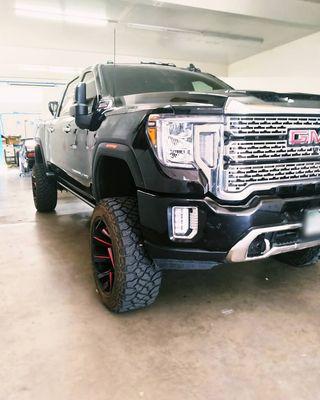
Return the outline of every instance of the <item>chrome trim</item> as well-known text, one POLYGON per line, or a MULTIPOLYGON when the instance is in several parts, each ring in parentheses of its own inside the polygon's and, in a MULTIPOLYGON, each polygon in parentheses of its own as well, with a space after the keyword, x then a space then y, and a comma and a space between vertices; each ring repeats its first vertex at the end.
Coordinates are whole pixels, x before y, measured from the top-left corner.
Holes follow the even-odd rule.
POLYGON ((244 165, 240 164, 230 166, 224 174, 224 189, 229 193, 238 193, 246 190, 251 186, 255 186, 260 187, 261 185, 276 184, 281 184, 285 183, 289 186, 291 182, 308 183, 313 180, 320 182, 320 161, 314 161, 292 162, 287 162, 266 164, 266 163, 244 165))
MULTIPOLYGON (((320 177, 310 176, 294 176, 294 171, 286 177, 284 175, 283 180, 270 179, 268 182, 262 178, 259 182, 259 173, 258 169, 262 167, 266 163, 264 159, 260 159, 258 164, 244 164, 240 162, 234 157, 235 164, 230 167, 229 173, 237 167, 240 168, 243 164, 243 172, 239 170, 239 181, 241 181, 241 173, 245 173, 245 169, 252 165, 253 170, 257 168, 257 176, 253 176, 255 179, 242 185, 238 188, 228 184, 228 171, 224 167, 224 156, 230 156, 229 151, 230 144, 225 144, 222 137, 219 155, 218 165, 213 182, 211 192, 221 199, 232 201, 240 201, 245 199, 254 192, 264 191, 279 187, 292 186, 299 184, 315 184, 320 182, 320 177)), ((289 122, 286 127, 279 134, 283 135, 287 133, 287 127, 292 126, 289 120, 297 120, 294 124, 295 127, 303 127, 303 121, 310 117, 310 121, 315 118, 320 120, 320 110, 318 110, 317 115, 314 116, 309 113, 310 109, 295 109, 295 115, 288 115, 287 110, 284 106, 281 115, 276 113, 277 109, 273 108, 274 112, 272 115, 261 114, 253 115, 225 115, 225 122, 224 129, 231 132, 232 136, 230 143, 237 141, 239 137, 247 139, 244 143, 254 141, 251 134, 242 133, 238 135, 230 129, 230 117, 241 118, 259 118, 266 119, 270 117, 276 120, 279 118, 288 118, 289 122)), ((272 158, 268 158, 269 163, 266 168, 268 169, 271 165, 287 167, 283 164, 296 164, 297 174, 299 174, 299 164, 302 162, 294 162, 289 158, 281 158, 281 163, 271 163, 272 158)), ((303 164, 307 167, 315 162, 319 164, 319 160, 313 161, 303 158, 303 164)), ((237 178, 237 171, 234 171, 235 179, 237 178)), ((208 180, 210 174, 205 172, 208 180)), ((279 161, 279 156, 273 159, 279 161)), ((261 124, 268 124, 264 120, 261 124)), ((259 139, 255 139, 259 143, 259 139)))
MULTIPOLYGON (((259 160, 260 161, 271 162, 278 159, 285 162, 289 162, 293 159, 307 160, 320 158, 320 150, 319 145, 293 146, 289 146, 286 140, 258 140, 250 139, 245 141, 237 139, 239 140, 231 140, 229 144, 226 146, 225 153, 231 160, 237 163, 255 161, 259 160)), ((301 130, 305 128, 301 126, 301 130)), ((320 120, 319 125, 320 127, 320 120)))
POLYGON ((217 183, 213 182, 212 175, 212 171, 216 169, 220 160, 219 149, 221 149, 223 141, 223 131, 224 125, 216 123, 217 124, 194 124, 194 159, 196 164, 203 172, 208 180, 208 184, 210 189, 217 183), (213 147, 212 151, 214 154, 213 161, 214 159, 214 166, 212 167, 209 166, 202 160, 200 152, 200 137, 201 133, 211 133, 215 135, 213 143, 213 147))
POLYGON ((289 129, 308 129, 320 127, 320 114, 316 115, 304 114, 272 114, 274 115, 267 114, 251 115, 226 115, 226 122, 227 130, 231 133, 235 140, 238 138, 249 138, 249 140, 260 140, 256 138, 263 136, 264 138, 287 135, 289 129))
POLYGON ((265 191, 273 189, 279 187, 292 186, 304 184, 319 184, 320 178, 316 180, 308 180, 310 179, 302 180, 289 180, 282 182, 274 182, 267 184, 254 184, 249 186, 245 189, 240 192, 235 192, 217 191, 217 197, 226 200, 243 200, 247 198, 251 193, 261 191, 265 191))
POLYGON ((207 197, 206 196, 205 200, 207 204, 216 214, 225 215, 231 215, 235 217, 238 216, 250 216, 254 214, 261 206, 261 200, 255 207, 251 207, 246 209, 242 209, 243 205, 239 206, 235 205, 232 206, 232 211, 214 202, 211 198, 207 197))
POLYGON ((254 229, 248 233, 245 237, 235 244, 228 253, 226 259, 230 262, 241 262, 259 260, 267 258, 274 255, 288 252, 292 251, 299 250, 320 245, 320 239, 315 240, 306 242, 295 243, 291 245, 277 246, 273 246, 268 249, 260 256, 248 257, 248 251, 251 244, 258 236, 264 233, 270 233, 301 228, 303 223, 297 223, 295 224, 288 224, 284 225, 267 227, 254 229))

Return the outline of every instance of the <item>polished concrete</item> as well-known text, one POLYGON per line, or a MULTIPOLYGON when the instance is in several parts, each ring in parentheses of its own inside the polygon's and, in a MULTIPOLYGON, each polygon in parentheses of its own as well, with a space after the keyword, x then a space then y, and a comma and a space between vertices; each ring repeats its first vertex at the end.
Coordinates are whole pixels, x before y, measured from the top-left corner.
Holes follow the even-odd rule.
POLYGON ((61 196, 55 213, 46 215, 38 214, 34 210, 28 177, 19 177, 16 169, 0 171, 0 400, 19 400, 130 400, 139 399, 162 400, 187 400, 191 399, 216 400, 279 400, 315 400, 320 398, 320 266, 301 270, 288 267, 272 260, 261 263, 231 265, 204 272, 169 272, 165 274, 160 295, 154 306, 138 312, 122 315, 112 315, 99 302, 91 275, 88 244, 88 228, 91 212, 89 207, 67 194, 61 196))

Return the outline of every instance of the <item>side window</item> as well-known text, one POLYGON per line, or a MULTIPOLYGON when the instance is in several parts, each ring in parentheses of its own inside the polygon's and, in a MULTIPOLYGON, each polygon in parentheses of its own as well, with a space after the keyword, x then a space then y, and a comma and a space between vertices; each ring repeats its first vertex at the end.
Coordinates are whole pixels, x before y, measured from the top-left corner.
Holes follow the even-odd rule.
POLYGON ((213 90, 212 86, 209 85, 202 81, 195 81, 193 82, 192 83, 193 87, 195 92, 202 92, 206 93, 214 91, 213 90))
POLYGON ((69 115, 70 108, 74 102, 74 98, 75 90, 76 87, 79 82, 79 78, 76 78, 76 79, 69 83, 69 84, 66 89, 62 102, 59 116, 64 116, 69 115))
POLYGON ((82 81, 86 83, 86 94, 88 109, 89 113, 91 113, 96 105, 97 97, 97 93, 94 75, 93 74, 92 72, 87 72, 84 76, 82 80, 82 81))

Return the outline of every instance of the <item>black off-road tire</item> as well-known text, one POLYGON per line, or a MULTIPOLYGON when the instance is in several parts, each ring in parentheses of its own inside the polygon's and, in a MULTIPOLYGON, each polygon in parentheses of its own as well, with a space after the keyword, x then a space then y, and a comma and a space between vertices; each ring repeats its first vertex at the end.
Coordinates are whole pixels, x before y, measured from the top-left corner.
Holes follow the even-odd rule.
POLYGON ((57 186, 56 182, 54 178, 49 178, 46 174, 46 169, 44 164, 36 162, 32 171, 32 186, 34 203, 37 211, 42 212, 50 212, 54 210, 56 206, 57 202, 57 186))
POLYGON ((315 264, 319 261, 320 250, 320 246, 316 246, 318 247, 313 247, 301 250, 286 253, 275 256, 275 258, 279 261, 295 267, 301 267, 299 268, 311 266, 315 264))
POLYGON ((102 200, 95 208, 93 213, 90 232, 91 238, 91 248, 93 271, 97 290, 104 304, 109 310, 119 313, 143 308, 153 303, 159 292, 161 281, 161 271, 146 253, 142 241, 136 198, 124 197, 122 198, 110 198, 102 200), (100 254, 110 254, 110 245, 112 262, 108 259, 100 261, 97 257, 107 258, 100 254))

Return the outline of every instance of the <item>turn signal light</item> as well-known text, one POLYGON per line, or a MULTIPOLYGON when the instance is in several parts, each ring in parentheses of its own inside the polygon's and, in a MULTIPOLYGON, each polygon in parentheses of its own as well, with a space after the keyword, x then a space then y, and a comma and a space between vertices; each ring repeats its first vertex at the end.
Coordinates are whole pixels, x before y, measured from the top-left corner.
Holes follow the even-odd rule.
POLYGON ((152 145, 156 147, 157 143, 157 133, 156 122, 159 118, 159 116, 160 115, 154 114, 149 116, 147 127, 147 132, 152 145))

